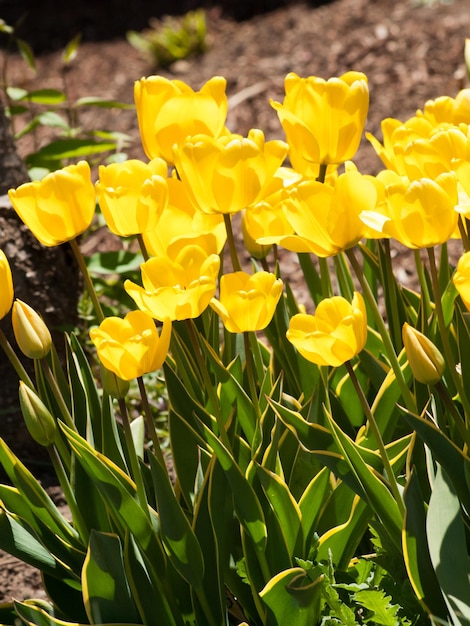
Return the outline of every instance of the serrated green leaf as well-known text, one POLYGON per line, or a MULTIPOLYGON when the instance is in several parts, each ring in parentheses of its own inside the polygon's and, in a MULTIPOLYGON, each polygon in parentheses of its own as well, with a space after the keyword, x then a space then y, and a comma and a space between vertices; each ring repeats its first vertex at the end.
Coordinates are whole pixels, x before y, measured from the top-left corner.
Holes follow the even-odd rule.
POLYGON ((370 621, 375 624, 379 624, 383 626, 396 626, 398 621, 397 614, 399 606, 390 604, 391 596, 386 596, 384 591, 379 589, 369 589, 356 592, 352 598, 367 610, 372 612, 371 616, 365 619, 366 623, 370 621))

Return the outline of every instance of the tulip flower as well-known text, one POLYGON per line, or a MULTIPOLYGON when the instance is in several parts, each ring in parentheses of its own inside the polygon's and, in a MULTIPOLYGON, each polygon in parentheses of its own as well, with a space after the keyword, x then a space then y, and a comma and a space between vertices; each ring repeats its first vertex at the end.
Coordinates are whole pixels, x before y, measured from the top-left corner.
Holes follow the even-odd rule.
POLYGON ((53 444, 55 440, 57 431, 56 421, 42 401, 32 389, 22 381, 19 382, 19 397, 22 414, 29 433, 36 442, 43 446, 48 446, 53 444))
POLYGON ((361 352, 365 345, 367 337, 367 320, 365 304, 361 295, 356 291, 351 304, 344 297, 336 296, 322 300, 318 305, 314 315, 300 313, 291 318, 286 336, 304 358, 318 365, 338 367, 348 361, 361 352))
POLYGON ((12 324, 15 337, 18 346, 25 356, 32 359, 40 359, 44 357, 49 353, 52 343, 52 339, 49 331, 43 320, 35 310, 25 303, 18 299, 13 303, 12 314, 12 324))
POLYGON ((457 228, 458 216, 455 207, 459 204, 456 173, 448 172, 441 174, 434 180, 427 178, 418 179, 411 182, 389 171, 385 171, 378 174, 377 178, 385 182, 385 201, 373 211, 361 213, 361 219, 372 228, 380 232, 385 236, 394 238, 407 247, 412 249, 427 248, 444 243, 454 236, 457 228))
POLYGON ((13 283, 10 265, 6 256, 2 250, 0 250, 0 319, 6 316, 12 306, 14 295, 13 283))
POLYGON ((82 161, 75 165, 70 165, 47 175, 40 181, 28 182, 15 189, 9 190, 8 194, 12 205, 22 221, 27 225, 37 239, 45 246, 54 246, 73 239, 85 231, 90 225, 94 214, 96 202, 95 189, 90 177, 90 168, 87 162, 82 161))
POLYGON ((318 182, 314 180, 305 180, 285 190, 283 205, 285 219, 292 227, 294 234, 262 236, 257 241, 261 244, 277 243, 292 251, 313 253, 320 257, 326 257, 334 255, 353 246, 369 232, 359 217, 365 211, 374 211, 378 196, 376 186, 372 180, 356 171, 352 170, 341 174, 333 185, 318 182))
POLYGON ((227 81, 221 77, 213 77, 203 86, 199 92, 195 92, 182 81, 167 79, 161 76, 152 76, 136 81, 134 88, 134 96, 140 133, 144 151, 149 159, 160 157, 166 160, 168 164, 173 164, 173 146, 182 144, 187 137, 200 134, 212 137, 217 137, 226 132, 225 126, 228 104, 225 90, 227 81))
POLYGON ((186 186, 180 180, 170 177, 167 181, 169 193, 168 204, 162 211, 159 217, 157 226, 153 229, 143 233, 143 239, 148 253, 153 256, 166 256, 170 246, 175 244, 179 245, 183 242, 190 243, 197 243, 197 239, 210 233, 215 239, 215 253, 220 254, 226 240, 226 231, 223 216, 216 214, 209 215, 198 210, 190 200, 186 186))
POLYGON ((338 78, 323 79, 313 76, 302 78, 293 73, 288 74, 285 80, 285 98, 283 104, 270 102, 277 112, 290 148, 290 156, 293 167, 302 173, 311 176, 313 172, 308 169, 311 164, 339 164, 351 159, 358 149, 368 111, 369 97, 367 78, 364 74, 350 71, 338 78))
POLYGON ((453 277, 453 283, 459 294, 466 308, 470 311, 470 252, 466 252, 459 259, 456 270, 453 277))
POLYGON ((444 96, 439 97, 434 100, 430 100, 425 103, 423 112, 417 111, 435 126, 446 124, 458 125, 461 123, 470 124, 470 89, 467 88, 460 91, 455 98, 444 96))
POLYGON ((281 279, 277 279, 274 274, 263 271, 251 275, 241 271, 223 275, 220 281, 220 300, 213 298, 210 303, 211 307, 216 311, 221 318, 225 327, 229 332, 238 333, 263 330, 268 325, 272 318, 282 293, 283 284, 281 279))
POLYGON ((98 328, 90 330, 90 337, 96 348, 98 356, 103 366, 115 374, 124 381, 128 381, 158 369, 162 366, 168 352, 171 334, 171 321, 167 319, 163 323, 161 334, 159 334, 153 319, 143 311, 132 311, 126 315, 124 319, 116 317, 105 318, 98 328))
POLYGON ((110 230, 117 235, 124 237, 143 233, 156 227, 160 215, 168 201, 168 190, 167 179, 168 167, 164 160, 158 158, 146 163, 135 159, 99 167, 99 180, 96 184, 97 197, 103 215, 110 230))
POLYGON ((215 139, 199 135, 188 139, 175 153, 175 165, 181 179, 186 186, 194 204, 204 213, 231 214, 238 212, 257 201, 268 187, 287 154, 288 147, 284 142, 276 140, 265 142, 263 131, 254 129, 250 131, 247 138, 237 135, 229 135, 215 139))
POLYGON ((432 385, 440 381, 445 369, 445 361, 443 356, 433 342, 423 334, 406 323, 402 327, 402 334, 405 350, 411 370, 415 379, 422 383, 432 385))
POLYGON ((216 290, 220 261, 219 257, 209 245, 215 239, 200 237, 197 244, 183 245, 179 247, 175 245, 170 250, 171 256, 153 257, 141 265, 143 288, 127 279, 124 285, 126 291, 140 309, 156 319, 163 321, 164 319, 179 320, 189 319, 198 317, 208 305, 216 290))

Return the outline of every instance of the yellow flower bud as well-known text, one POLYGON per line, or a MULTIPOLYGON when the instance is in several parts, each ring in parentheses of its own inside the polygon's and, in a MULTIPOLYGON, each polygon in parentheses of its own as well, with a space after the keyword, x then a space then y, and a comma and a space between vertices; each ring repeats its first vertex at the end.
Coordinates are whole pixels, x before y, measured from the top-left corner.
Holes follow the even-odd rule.
POLYGON ((41 445, 48 446, 53 444, 56 436, 56 421, 42 401, 32 389, 22 381, 20 381, 19 394, 20 405, 24 420, 28 430, 33 439, 41 445))
POLYGON ((460 258, 457 265, 457 268, 453 277, 453 282, 466 308, 470 311, 470 252, 465 252, 460 258))
POLYGON ((8 195, 13 207, 21 219, 28 227, 39 241, 46 246, 55 246, 75 238, 89 227, 93 218, 96 202, 95 189, 90 177, 90 167, 87 162, 82 161, 77 164, 68 166, 49 174, 39 181, 28 182, 15 189, 9 190, 8 195))
POLYGON ((419 382, 430 385, 439 382, 445 369, 445 361, 441 353, 431 340, 423 334, 406 323, 402 327, 402 335, 405 349, 410 367, 414 377, 419 382))
POLYGON ((18 346, 25 356, 34 359, 39 359, 44 357, 50 352, 52 341, 50 333, 46 325, 37 312, 28 305, 17 298, 13 304, 12 313, 12 322, 15 338, 18 346))
POLYGON ((318 365, 338 367, 353 358, 364 348, 367 338, 367 318, 364 300, 360 294, 356 292, 350 304, 345 298, 338 296, 325 299, 318 304, 315 315, 299 314, 295 315, 291 318, 289 328, 286 334, 287 338, 306 359, 318 365))
POLYGON ((12 305, 14 296, 12 276, 11 271, 7 257, 1 249, 0 251, 0 319, 2 319, 9 311, 12 305))

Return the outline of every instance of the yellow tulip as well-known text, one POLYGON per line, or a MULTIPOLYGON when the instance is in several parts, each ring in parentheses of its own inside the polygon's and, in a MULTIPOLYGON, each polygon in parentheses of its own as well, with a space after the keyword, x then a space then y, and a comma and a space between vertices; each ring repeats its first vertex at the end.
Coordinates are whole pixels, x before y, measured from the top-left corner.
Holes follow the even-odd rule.
POLYGON ((180 320, 198 317, 208 305, 216 290, 217 280, 220 264, 220 257, 212 250, 208 249, 210 244, 214 245, 214 238, 201 238, 198 245, 194 244, 178 246, 174 245, 170 250, 172 256, 153 257, 141 265, 143 288, 127 279, 124 285, 126 291, 135 302, 139 308, 158 320, 169 318, 173 320, 180 320))
POLYGON ((409 364, 415 379, 422 383, 431 385, 440 381, 445 369, 445 359, 432 341, 422 333, 405 323, 402 329, 402 336, 405 349, 409 364))
POLYGON ((88 228, 93 218, 96 202, 95 189, 90 177, 90 168, 87 162, 82 161, 75 165, 71 165, 46 175, 42 180, 26 183, 15 189, 9 190, 8 194, 13 207, 21 219, 29 228, 37 239, 45 246, 54 246, 72 240, 88 228))
POLYGON ((186 186, 194 204, 205 213, 233 214, 256 202, 268 187, 287 154, 288 147, 284 142, 276 140, 265 142, 263 132, 255 129, 250 131, 247 138, 237 135, 229 135, 215 139, 201 135, 189 138, 175 153, 175 165, 181 179, 186 186))
POLYGON ((168 352, 171 334, 171 323, 168 319, 164 321, 160 336, 152 317, 141 311, 132 311, 123 318, 109 317, 101 322, 100 327, 90 330, 90 337, 97 350, 98 356, 103 366, 124 381, 128 381, 158 369, 162 366, 168 352))
POLYGON ((197 243, 198 238, 210 233, 216 240, 215 253, 220 253, 226 241, 226 231, 223 216, 216 214, 208 215, 198 210, 190 200, 187 188, 181 181, 175 178, 167 179, 169 194, 168 204, 163 210, 159 217, 157 226, 152 230, 143 233, 143 239, 147 250, 151 256, 167 256, 170 245, 179 244, 183 241, 190 243, 197 243))
POLYGON ((385 202, 377 206, 375 211, 361 213, 361 219, 368 225, 388 237, 394 238, 407 247, 412 249, 427 248, 444 243, 456 234, 458 215, 455 208, 458 203, 457 179, 455 173, 451 172, 438 175, 435 180, 423 178, 412 181, 386 170, 379 173, 377 179, 385 181, 385 202))
POLYGON ((50 351, 52 344, 52 339, 49 331, 44 321, 35 310, 25 303, 16 298, 12 308, 12 324, 15 338, 19 348, 26 357, 33 359, 39 359, 45 357, 50 351))
POLYGON ((294 168, 307 175, 312 175, 312 171, 308 171, 309 164, 339 164, 351 159, 358 149, 368 111, 369 97, 367 77, 362 73, 350 71, 340 77, 335 77, 328 80, 313 76, 302 78, 293 73, 288 74, 285 80, 285 98, 283 104, 276 102, 271 103, 277 112, 291 150, 291 157, 294 168))
POLYGON ((200 134, 217 137, 226 132, 225 123, 228 106, 227 97, 225 92, 226 80, 221 77, 213 77, 197 92, 180 80, 170 80, 161 76, 151 76, 135 82, 134 95, 141 138, 144 150, 149 159, 160 157, 166 160, 169 164, 173 163, 173 146, 182 144, 187 137, 200 134))
POLYGON ((460 91, 455 98, 444 96, 439 97, 434 100, 430 100, 426 102, 422 113, 418 111, 419 116, 421 114, 434 125, 450 124, 457 125, 461 123, 470 124, 470 89, 467 88, 460 91))
POLYGON ((168 190, 167 179, 168 167, 165 161, 157 158, 147 163, 135 159, 99 167, 99 180, 96 184, 97 197, 101 210, 109 228, 112 232, 120 236, 128 236, 142 233, 155 228, 158 222, 159 216, 168 202, 168 190))
POLYGON ((333 186, 312 180, 305 180, 285 190, 283 205, 285 218, 296 234, 275 235, 260 237, 257 242, 264 245, 277 243, 292 251, 313 253, 321 257, 331 256, 351 247, 367 234, 367 228, 360 218, 362 212, 375 210, 378 196, 375 183, 368 177, 362 175, 356 171, 352 170, 338 176, 333 186))
POLYGON ((315 315, 303 314, 298 314, 292 317, 286 336, 304 358, 320 366, 330 366, 337 367, 352 359, 364 348, 367 338, 367 319, 365 306, 362 296, 356 292, 351 304, 344 297, 336 296, 322 300, 317 306, 315 315))
POLYGON ((466 308, 470 311, 470 252, 466 252, 459 259, 456 270, 453 277, 453 282, 466 308))
POLYGON ((6 316, 12 306, 14 295, 13 283, 10 265, 6 256, 2 250, 0 250, 0 319, 6 316))
POLYGON ((251 275, 242 271, 222 275, 220 282, 220 300, 213 298, 210 303, 211 307, 216 311, 221 318, 225 327, 229 332, 236 333, 263 330, 270 323, 282 293, 283 284, 281 279, 277 279, 274 274, 263 271, 251 275))

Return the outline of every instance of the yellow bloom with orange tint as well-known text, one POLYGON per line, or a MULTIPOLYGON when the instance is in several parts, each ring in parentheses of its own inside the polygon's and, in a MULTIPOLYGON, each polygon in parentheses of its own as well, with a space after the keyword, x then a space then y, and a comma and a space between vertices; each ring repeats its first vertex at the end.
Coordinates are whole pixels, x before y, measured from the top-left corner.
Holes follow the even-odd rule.
POLYGON ((209 214, 232 214, 240 211, 258 200, 271 183, 272 179, 286 157, 288 148, 284 142, 276 140, 265 142, 263 131, 252 129, 246 138, 239 135, 232 134, 216 139, 201 135, 189 138, 175 153, 175 165, 179 176, 185 185, 194 204, 202 211, 209 214))
POLYGON ((290 156, 293 167, 305 175, 314 176, 316 171, 311 169, 312 164, 339 164, 351 159, 358 149, 368 112, 369 96, 367 77, 363 73, 350 71, 341 76, 327 80, 314 76, 302 78, 294 73, 289 73, 285 79, 285 97, 283 103, 270 102, 277 112, 290 148, 290 156))
POLYGON ((282 293, 283 285, 282 280, 277 278, 274 274, 264 271, 258 272, 252 275, 242 271, 222 275, 220 282, 220 290, 219 299, 212 298, 210 305, 218 314, 228 332, 237 333, 262 330, 268 325, 272 318, 282 293))
POLYGON ((171 334, 171 320, 164 320, 160 335, 152 317, 141 311, 132 311, 123 318, 113 317, 104 318, 99 327, 90 330, 90 337, 96 348, 98 356, 104 367, 112 372, 122 380, 128 381, 158 369, 162 366, 168 352, 171 334))
POLYGON ((317 365, 338 367, 348 361, 361 352, 365 345, 367 338, 367 318, 365 304, 361 295, 356 291, 351 302, 340 296, 336 296, 322 300, 317 306, 315 315, 303 314, 297 314, 291 318, 286 336, 304 358, 317 365))
POLYGON ((137 81, 134 86, 134 96, 141 139, 145 153, 150 160, 160 156, 169 164, 173 163, 173 146, 182 144, 188 136, 203 134, 212 137, 217 137, 226 132, 225 126, 228 104, 226 93, 226 79, 217 76, 212 78, 197 92, 180 80, 170 80, 162 76, 151 76, 137 81))
POLYGON ((140 309, 154 318, 162 321, 167 318, 174 320, 182 320, 198 317, 207 307, 216 290, 218 274, 220 265, 220 258, 210 246, 214 244, 214 239, 201 237, 198 244, 174 245, 169 250, 170 256, 153 257, 141 265, 143 288, 127 279, 124 285, 126 291, 140 309))
POLYGON ((12 307, 14 295, 13 283, 11 269, 7 257, 1 249, 0 252, 0 319, 4 318, 12 307))
POLYGON ((96 202, 95 188, 90 177, 90 168, 87 162, 82 161, 75 165, 70 165, 47 175, 41 180, 26 183, 15 189, 9 190, 8 195, 13 207, 21 219, 28 227, 36 238, 45 246, 54 246, 73 239, 85 231, 90 225, 94 215, 96 202))
POLYGON ((168 190, 167 179, 168 167, 165 161, 157 158, 147 163, 134 159, 99 167, 99 180, 96 184, 97 197, 103 215, 110 230, 119 236, 127 236, 139 234, 155 228, 158 222, 159 216, 167 204, 168 200, 168 190))

